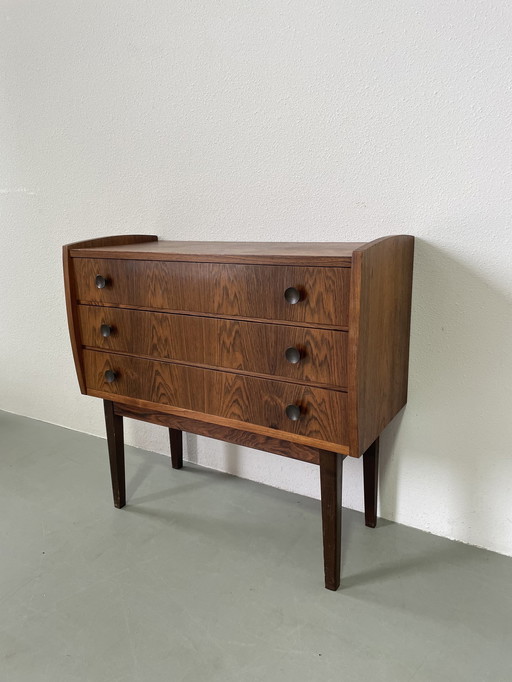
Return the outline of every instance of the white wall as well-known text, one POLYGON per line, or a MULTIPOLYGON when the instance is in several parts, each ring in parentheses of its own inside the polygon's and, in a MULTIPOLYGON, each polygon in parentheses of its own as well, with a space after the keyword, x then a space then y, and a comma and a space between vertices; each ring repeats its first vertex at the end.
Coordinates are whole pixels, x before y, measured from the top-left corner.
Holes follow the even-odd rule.
MULTIPOLYGON (((1 343, 0 408, 103 436, 102 402, 79 394, 67 335, 60 256, 62 243, 108 234, 146 232, 173 239, 292 240, 365 240, 400 232, 417 235, 409 404, 382 437, 381 514, 390 519, 512 555, 512 384, 511 79, 512 11, 509 1, 448 0, 439 4, 415 0, 320 2, 166 1, 0 0, 0 107, 1 343)), ((312 496, 318 496, 317 470, 309 465, 188 436, 188 455, 201 463, 312 496)), ((126 440, 141 447, 167 452, 166 430, 130 421, 126 440)), ((346 463, 345 504, 361 508, 361 461, 346 463)))

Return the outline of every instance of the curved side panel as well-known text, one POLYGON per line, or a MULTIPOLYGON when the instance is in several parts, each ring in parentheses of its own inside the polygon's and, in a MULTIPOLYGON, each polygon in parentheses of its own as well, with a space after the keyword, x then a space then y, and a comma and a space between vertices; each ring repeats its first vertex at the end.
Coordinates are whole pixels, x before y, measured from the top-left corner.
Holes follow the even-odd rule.
POLYGON ((105 237, 77 242, 63 246, 63 263, 66 306, 69 332, 76 372, 81 392, 85 395, 86 391, 83 367, 82 348, 76 303, 75 279, 73 269, 73 260, 70 255, 71 249, 105 246, 114 246, 152 241, 157 241, 158 237, 154 235, 118 235, 120 236, 105 237))

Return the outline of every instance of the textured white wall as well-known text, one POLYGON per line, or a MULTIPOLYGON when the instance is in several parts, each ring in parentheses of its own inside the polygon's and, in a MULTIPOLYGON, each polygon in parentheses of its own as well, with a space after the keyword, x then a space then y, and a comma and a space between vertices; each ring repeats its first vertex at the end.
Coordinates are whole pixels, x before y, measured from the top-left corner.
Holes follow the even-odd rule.
MULTIPOLYGON (((102 402, 79 395, 67 334, 60 257, 61 244, 104 234, 146 232, 173 239, 292 240, 365 240, 403 231, 417 236, 409 405, 382 437, 381 514, 387 518, 512 555, 512 388, 511 83, 512 9, 508 1, 449 0, 434 4, 415 0, 320 2, 166 1, 0 0, 0 87, 1 363, 0 408, 103 436, 102 402)), ((204 464, 317 497, 317 470, 309 465, 188 436, 188 456, 204 464)), ((126 440, 141 447, 167 452, 166 430, 130 421, 126 440)), ((346 463, 345 504, 361 508, 361 461, 346 463)))

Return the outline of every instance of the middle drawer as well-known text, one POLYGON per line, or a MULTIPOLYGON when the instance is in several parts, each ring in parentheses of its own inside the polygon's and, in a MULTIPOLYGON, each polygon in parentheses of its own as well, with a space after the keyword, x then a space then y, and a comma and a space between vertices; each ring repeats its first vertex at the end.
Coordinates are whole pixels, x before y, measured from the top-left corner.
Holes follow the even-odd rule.
POLYGON ((308 383, 346 388, 347 332, 325 330, 165 313, 159 313, 84 305, 79 305, 78 309, 82 344, 87 347, 175 361, 285 378, 308 383))

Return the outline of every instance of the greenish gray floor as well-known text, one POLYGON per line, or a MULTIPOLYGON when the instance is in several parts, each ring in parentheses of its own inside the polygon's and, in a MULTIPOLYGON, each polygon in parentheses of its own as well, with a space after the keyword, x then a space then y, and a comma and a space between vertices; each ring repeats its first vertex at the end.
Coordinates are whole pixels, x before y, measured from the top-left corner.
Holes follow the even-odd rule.
POLYGON ((323 589, 320 508, 317 501, 192 466, 174 472, 165 457, 127 447, 128 507, 117 511, 112 506, 105 440, 0 412, 0 682, 134 682, 391 681, 510 682, 512 678, 512 560, 382 520, 376 530, 365 528, 361 514, 345 510, 343 586, 336 594, 323 589))

